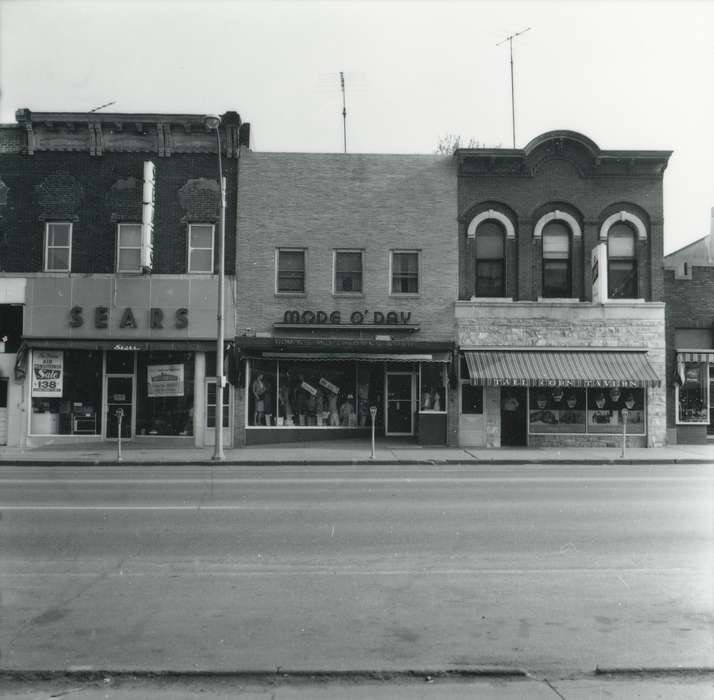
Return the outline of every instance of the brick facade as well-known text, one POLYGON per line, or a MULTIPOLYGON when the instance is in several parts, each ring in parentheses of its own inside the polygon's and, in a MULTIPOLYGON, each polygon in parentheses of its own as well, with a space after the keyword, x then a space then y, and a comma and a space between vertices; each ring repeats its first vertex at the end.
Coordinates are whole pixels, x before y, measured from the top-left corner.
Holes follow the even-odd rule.
MULTIPOLYGON (((546 350, 550 348, 645 348, 650 365, 664 380, 664 290, 661 264, 663 244, 662 181, 669 151, 603 151, 587 137, 570 131, 549 132, 533 140, 525 149, 462 149, 458 151, 459 267, 459 301, 456 306, 457 340, 460 349, 478 348, 546 350), (592 304, 591 250, 607 239, 607 221, 627 221, 635 241, 636 300, 619 299, 607 304, 592 304), (502 301, 476 298, 476 249, 479 221, 496 220, 505 231, 505 287, 502 301), (543 251, 542 226, 551 220, 563 222, 570 234, 570 299, 543 298, 543 251)), ((501 445, 499 388, 484 387, 484 417, 475 423, 472 417, 461 415, 460 444, 501 445)), ((665 394, 663 386, 647 388, 647 438, 632 438, 632 444, 663 445, 665 438, 665 394)), ((612 435, 529 435, 530 445, 601 445, 613 443, 612 435)))
MULTIPOLYGON (((664 284, 666 304, 666 332, 667 424, 669 441, 680 443, 704 443, 707 439, 707 425, 677 425, 677 410, 675 382, 677 355, 677 335, 692 332, 701 339, 697 349, 714 351, 714 260, 711 255, 711 235, 667 256, 664 262, 664 284)), ((710 406, 714 397, 709 396, 710 406)))

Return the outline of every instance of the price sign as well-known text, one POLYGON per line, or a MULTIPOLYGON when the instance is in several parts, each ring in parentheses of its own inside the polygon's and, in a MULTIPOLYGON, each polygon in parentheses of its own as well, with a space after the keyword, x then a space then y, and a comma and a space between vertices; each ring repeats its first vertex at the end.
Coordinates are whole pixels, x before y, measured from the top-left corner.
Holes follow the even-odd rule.
POLYGON ((61 397, 63 393, 63 351, 34 349, 33 353, 32 368, 32 396, 39 397, 61 397))

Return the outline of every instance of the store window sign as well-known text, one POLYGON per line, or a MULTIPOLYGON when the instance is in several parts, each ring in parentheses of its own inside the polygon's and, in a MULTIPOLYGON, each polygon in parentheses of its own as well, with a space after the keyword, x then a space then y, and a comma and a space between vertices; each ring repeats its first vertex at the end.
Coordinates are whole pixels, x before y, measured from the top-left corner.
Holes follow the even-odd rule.
POLYGON ((147 393, 148 397, 179 397, 184 395, 184 368, 183 364, 170 364, 166 365, 147 365, 147 382, 148 388, 147 393))
POLYGON ((63 352, 55 350, 37 350, 33 350, 32 393, 32 397, 63 397, 63 352))

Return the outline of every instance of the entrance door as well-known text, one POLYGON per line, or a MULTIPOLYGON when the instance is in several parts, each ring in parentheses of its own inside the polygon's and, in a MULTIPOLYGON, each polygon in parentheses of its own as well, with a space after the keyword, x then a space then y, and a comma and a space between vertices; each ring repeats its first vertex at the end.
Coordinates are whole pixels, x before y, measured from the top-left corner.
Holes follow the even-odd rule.
POLYGON ((0 377, 0 445, 7 445, 8 429, 8 380, 0 377))
POLYGON ((400 372, 387 372, 386 379, 386 435, 414 435, 414 427, 415 399, 414 394, 414 374, 410 372, 406 373, 400 372))
MULTIPOLYGON (((205 430, 204 432, 206 445, 215 445, 216 411, 216 402, 217 398, 216 383, 216 379, 207 379, 205 385, 206 390, 205 421, 205 430)), ((223 424, 222 441, 224 446, 232 446, 232 431, 230 427, 230 385, 227 384, 223 389, 223 412, 222 410, 223 424)))
POLYGON ((117 411, 123 409, 121 438, 131 438, 133 434, 133 386, 134 380, 133 375, 127 376, 114 376, 108 375, 106 379, 107 410, 106 433, 106 438, 118 438, 118 428, 117 411))
POLYGON ((501 388, 501 446, 527 446, 527 391, 524 387, 501 388))

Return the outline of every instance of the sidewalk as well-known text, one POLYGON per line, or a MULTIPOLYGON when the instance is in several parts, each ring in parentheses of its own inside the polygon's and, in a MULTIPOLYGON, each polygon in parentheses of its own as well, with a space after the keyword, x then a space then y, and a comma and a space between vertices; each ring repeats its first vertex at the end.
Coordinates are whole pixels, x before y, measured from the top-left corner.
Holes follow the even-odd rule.
POLYGON ((300 679, 266 679, 262 682, 248 677, 210 676, 194 679, 167 678, 158 674, 152 678, 135 678, 118 676, 109 672, 93 680, 69 677, 41 680, 34 679, 0 680, 0 693, 7 699, 22 700, 78 694, 84 700, 144 700, 147 696, 159 700, 217 700, 221 698, 240 698, 247 700, 462 700, 477 698, 484 700, 555 700, 559 698, 566 700, 621 700, 666 698, 670 700, 714 700, 714 680, 711 673, 648 675, 650 674, 604 676, 595 674, 579 678, 540 679, 525 675, 510 678, 488 677, 455 678, 423 675, 379 679, 378 672, 370 679, 345 679, 325 677, 307 677, 300 679))
MULTIPOLYGON (((279 465, 430 464, 495 465, 514 464, 710 464, 714 466, 714 441, 704 445, 676 445, 654 448, 627 448, 623 457, 621 448, 450 448, 435 446, 423 446, 381 438, 376 444, 375 459, 371 459, 371 443, 367 441, 346 441, 305 444, 298 443, 225 449, 225 465, 279 465)), ((116 442, 97 442, 47 445, 35 448, 0 447, 0 465, 38 465, 117 464, 118 452, 116 442)), ((121 464, 131 465, 152 464, 213 464, 213 448, 164 448, 159 445, 123 441, 121 464)))

